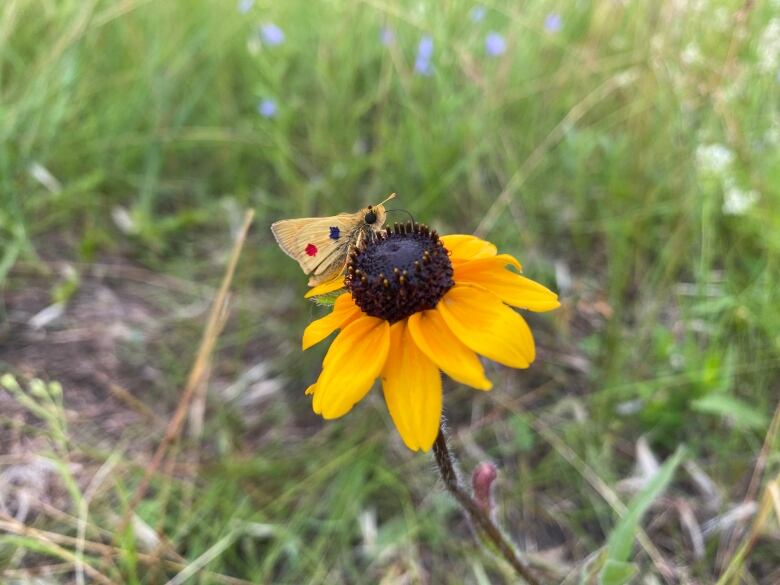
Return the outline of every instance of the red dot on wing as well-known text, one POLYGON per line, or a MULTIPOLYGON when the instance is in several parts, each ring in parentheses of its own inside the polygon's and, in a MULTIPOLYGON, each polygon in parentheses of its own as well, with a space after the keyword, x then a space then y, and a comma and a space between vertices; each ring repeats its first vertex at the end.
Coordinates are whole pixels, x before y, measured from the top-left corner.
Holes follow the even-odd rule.
POLYGON ((316 255, 318 251, 318 249, 315 244, 310 243, 306 246, 305 251, 307 255, 312 257, 316 255))

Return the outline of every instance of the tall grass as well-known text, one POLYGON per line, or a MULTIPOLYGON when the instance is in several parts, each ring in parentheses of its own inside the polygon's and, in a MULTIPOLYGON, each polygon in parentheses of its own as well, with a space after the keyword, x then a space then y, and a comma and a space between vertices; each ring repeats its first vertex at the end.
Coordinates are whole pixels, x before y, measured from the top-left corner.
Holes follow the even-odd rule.
MULTIPOLYGON (((228 386, 260 361, 282 389, 248 409, 212 390, 203 438, 179 444, 179 463, 161 471, 137 509, 136 532, 113 533, 141 477, 150 445, 163 429, 148 422, 124 430, 125 444, 76 427, 63 453, 35 414, 22 426, 0 413, 0 425, 40 439, 58 477, 76 460, 85 470, 58 517, 39 511, 38 529, 76 536, 74 514, 95 470, 111 460, 114 471, 96 492, 87 517, 86 541, 113 547, 111 554, 92 549, 91 565, 115 582, 156 584, 211 549, 207 570, 260 583, 491 582, 510 577, 503 566, 474 548, 453 506, 435 484, 429 461, 400 449, 380 401, 321 427, 301 392, 316 374, 319 354, 291 352, 313 311, 301 299, 304 277, 276 247, 267 226, 275 219, 350 211, 397 191, 399 206, 443 232, 479 233, 520 258, 528 275, 561 291, 563 310, 534 322, 542 350, 538 364, 522 377, 494 371, 498 387, 485 397, 448 387, 444 406, 469 463, 487 455, 500 462, 502 513, 524 548, 562 547, 558 565, 573 568, 605 542, 618 516, 588 480, 588 470, 613 487, 632 472, 634 442, 643 435, 661 459, 683 443, 723 495, 714 507, 684 479, 674 485, 704 523, 741 501, 780 393, 780 150, 777 9, 774 2, 498 2, 486 4, 484 18, 476 22, 471 2, 257 2, 244 14, 233 1, 6 0, 0 6, 0 283, 8 300, 0 308, 0 367, 19 376, 62 377, 66 401, 81 388, 66 370, 24 371, 16 351, 22 339, 15 311, 26 289, 43 288, 50 302, 76 303, 94 267, 122 261, 178 281, 188 292, 146 287, 144 301, 157 316, 210 298, 202 284, 216 285, 243 207, 256 210, 255 228, 236 274, 233 316, 222 338, 214 377, 228 386), (424 34, 433 40, 432 76, 415 73, 415 54, 424 34), (138 525, 144 521, 167 538, 139 551, 138 525), (484 45, 491 30, 506 37, 506 53, 492 57, 484 45), (282 28, 285 40, 273 47, 258 29, 269 22, 282 28), (275 116, 265 118, 257 109, 264 98, 276 102, 275 116), (546 30, 545 18, 560 10, 561 30, 546 30), (63 278, 60 263, 74 266, 79 278, 63 278), (579 461, 554 446, 557 436, 579 461)), ((184 384, 203 319, 175 319, 163 322, 147 342, 124 342, 118 358, 132 370, 153 369, 156 377, 130 386, 162 417, 184 384)), ((661 521, 660 550, 686 579, 712 582, 735 550, 711 531, 702 557, 695 555, 679 526, 661 521)), ((0 545, 0 567, 17 572, 53 554, 40 535, 25 534, 0 545)), ((751 557, 757 580, 771 573, 777 554, 760 545, 751 557)), ((646 575, 659 571, 639 547, 634 557, 646 575)), ((770 450, 767 472, 777 471, 778 455, 770 450)))

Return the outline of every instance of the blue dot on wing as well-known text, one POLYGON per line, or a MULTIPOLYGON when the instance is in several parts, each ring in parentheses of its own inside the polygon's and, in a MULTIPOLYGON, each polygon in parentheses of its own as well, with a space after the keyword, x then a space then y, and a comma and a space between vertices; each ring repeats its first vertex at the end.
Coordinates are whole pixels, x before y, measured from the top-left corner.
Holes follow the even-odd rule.
POLYGON ((330 232, 329 236, 330 238, 335 240, 339 238, 340 236, 340 231, 339 227, 335 226, 331 226, 330 228, 330 232))

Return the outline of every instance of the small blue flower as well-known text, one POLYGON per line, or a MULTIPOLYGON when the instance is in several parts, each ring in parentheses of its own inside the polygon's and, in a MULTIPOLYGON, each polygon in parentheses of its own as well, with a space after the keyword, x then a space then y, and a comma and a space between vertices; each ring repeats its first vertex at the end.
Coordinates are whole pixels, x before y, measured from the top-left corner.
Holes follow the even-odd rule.
POLYGON ((264 98, 259 102, 257 107, 258 113, 262 116, 266 118, 272 118, 276 116, 278 109, 277 103, 272 99, 268 98, 264 98))
POLYGON ((486 10, 484 6, 476 5, 471 10, 469 14, 470 19, 474 22, 482 22, 484 19, 486 14, 486 10))
POLYGON ((280 27, 273 23, 265 23, 260 28, 260 34, 263 41, 270 46, 277 46, 284 42, 285 38, 285 34, 280 27))
POLYGON ((418 47, 418 57, 421 57, 425 59, 429 59, 432 57, 434 46, 433 40, 430 36, 426 35, 421 38, 418 47))
POLYGON ((502 55, 506 50, 506 39, 500 34, 495 32, 491 32, 486 36, 485 44, 486 52, 490 55, 496 57, 502 55))
POLYGON ((252 8, 254 4, 254 0, 238 0, 238 11, 243 14, 248 13, 252 8))
POLYGON ((430 76, 433 72, 433 66, 431 63, 431 59, 434 47, 433 40, 430 36, 426 35, 420 39, 414 68, 417 73, 424 76, 430 76))
POLYGON ((388 46, 392 44, 395 39, 395 35, 394 30, 390 27, 385 26, 381 28, 380 33, 380 40, 383 45, 388 46))
POLYGON ((546 31, 552 33, 556 33, 560 31, 563 23, 561 15, 557 13, 549 13, 546 17, 544 21, 544 27, 546 31))
POLYGON ((418 57, 415 62, 414 68, 417 73, 423 76, 427 77, 433 75, 433 67, 429 60, 423 59, 418 57))

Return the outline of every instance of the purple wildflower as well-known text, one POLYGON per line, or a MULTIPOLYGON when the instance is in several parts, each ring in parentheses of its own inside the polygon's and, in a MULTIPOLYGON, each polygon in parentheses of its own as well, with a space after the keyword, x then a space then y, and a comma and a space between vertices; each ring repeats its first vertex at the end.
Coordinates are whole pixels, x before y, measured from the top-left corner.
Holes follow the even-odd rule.
POLYGON ((431 63, 431 59, 434 47, 433 40, 430 36, 426 35, 420 39, 414 68, 417 73, 424 76, 430 76, 433 72, 433 67, 431 63))
POLYGON ((238 11, 243 14, 248 13, 252 8, 254 4, 254 0, 238 0, 238 11))
POLYGON ((272 99, 268 98, 264 98, 259 102, 257 107, 258 113, 262 116, 266 118, 272 118, 276 116, 278 109, 277 103, 272 99))
POLYGON ((417 73, 423 76, 431 76, 433 72, 433 67, 429 60, 422 58, 418 56, 415 61, 415 65, 414 68, 417 73))
POLYGON ((552 33, 556 33, 560 31, 563 23, 561 15, 557 13, 549 13, 546 17, 544 21, 544 27, 546 31, 552 33))
POLYGON ((482 22, 484 19, 486 14, 486 10, 484 6, 476 5, 471 10, 469 14, 470 19, 474 22, 482 22))
POLYGON ((421 57, 425 59, 429 59, 432 57, 434 46, 433 40, 430 36, 426 35, 421 38, 418 47, 418 57, 421 57))
POLYGON ((385 26, 380 29, 380 40, 383 45, 388 46, 392 44, 395 39, 395 35, 394 31, 391 27, 385 26))
POLYGON ((263 41, 270 46, 276 46, 284 42, 285 38, 285 34, 280 27, 273 23, 265 23, 260 28, 260 34, 263 41))
POLYGON ((485 44, 486 52, 490 55, 496 57, 501 55, 505 52, 507 47, 505 38, 500 34, 495 32, 491 32, 486 36, 485 44))

